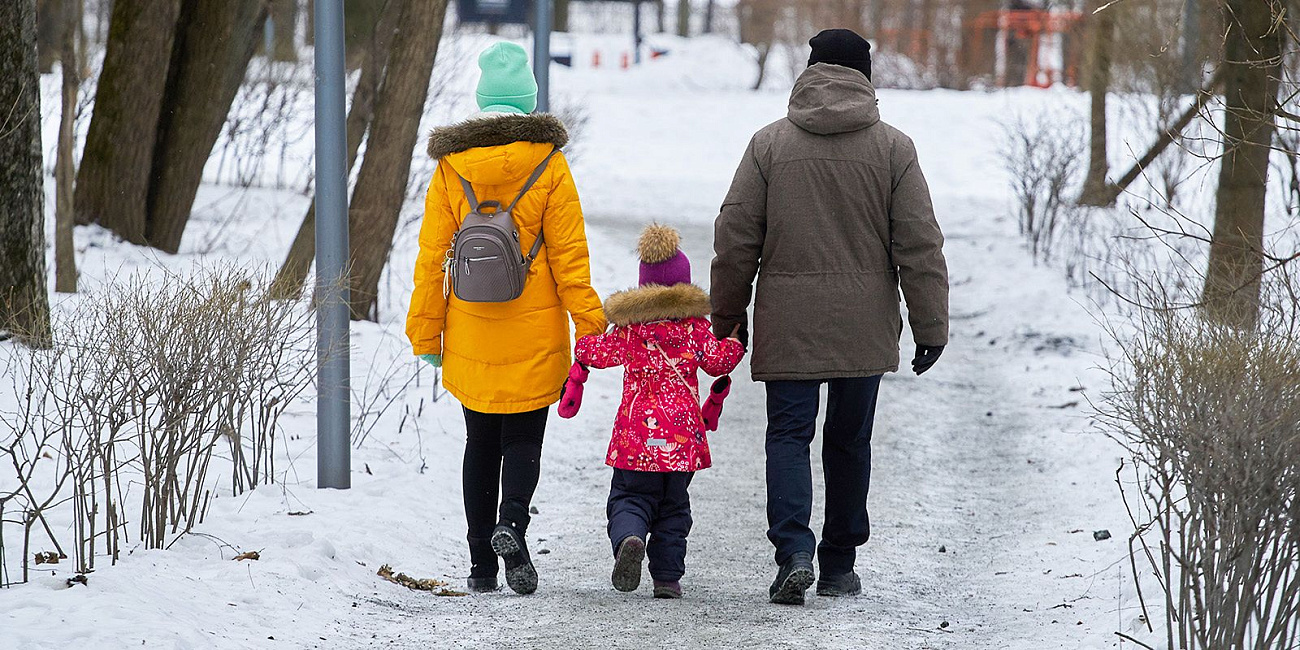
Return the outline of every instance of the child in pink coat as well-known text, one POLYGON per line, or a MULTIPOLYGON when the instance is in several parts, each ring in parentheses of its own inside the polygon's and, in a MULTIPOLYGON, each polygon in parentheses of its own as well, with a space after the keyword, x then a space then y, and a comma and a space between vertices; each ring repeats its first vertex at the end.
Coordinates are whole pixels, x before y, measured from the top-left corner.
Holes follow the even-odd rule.
MULTIPOLYGON (((614 472, 607 508, 609 533, 615 556, 612 583, 619 591, 634 591, 640 583, 642 559, 648 554, 655 598, 681 598, 680 580, 685 570, 686 538, 692 524, 688 488, 694 472, 711 466, 705 420, 702 414, 697 368, 712 376, 724 376, 737 366, 745 351, 736 338, 716 339, 706 316, 711 312, 708 294, 691 283, 689 259, 679 250, 679 234, 671 228, 653 224, 642 234, 638 250, 641 260, 640 287, 612 295, 605 303, 605 314, 614 328, 605 334, 580 338, 575 351, 579 364, 596 368, 625 367, 623 394, 606 460, 614 472)), ((566 392, 583 378, 575 377, 566 392)))

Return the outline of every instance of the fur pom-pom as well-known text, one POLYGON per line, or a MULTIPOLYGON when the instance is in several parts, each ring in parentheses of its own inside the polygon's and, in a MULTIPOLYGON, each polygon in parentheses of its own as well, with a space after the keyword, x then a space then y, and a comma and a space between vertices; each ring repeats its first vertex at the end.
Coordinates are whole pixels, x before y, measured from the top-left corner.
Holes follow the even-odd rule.
POLYGON ((657 224, 652 224, 645 229, 640 237, 637 249, 641 262, 648 264, 657 264, 672 258, 678 253, 680 238, 678 231, 668 226, 657 224))

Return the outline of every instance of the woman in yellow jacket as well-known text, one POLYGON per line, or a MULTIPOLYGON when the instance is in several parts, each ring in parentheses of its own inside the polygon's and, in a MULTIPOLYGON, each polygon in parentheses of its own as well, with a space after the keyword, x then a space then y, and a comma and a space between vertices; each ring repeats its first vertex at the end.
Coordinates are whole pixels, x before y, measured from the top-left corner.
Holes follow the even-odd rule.
POLYGON ((538 481, 540 454, 549 406, 558 400, 571 362, 571 317, 578 337, 601 333, 607 328, 600 301, 591 285, 587 240, 577 191, 564 155, 558 152, 513 211, 523 253, 543 234, 543 247, 530 269, 520 298, 506 303, 469 303, 445 291, 443 261, 470 206, 458 176, 469 181, 478 199, 508 202, 517 196, 530 175, 551 152, 564 146, 569 138, 563 124, 552 115, 534 114, 537 88, 523 47, 501 42, 482 52, 477 98, 481 113, 462 123, 434 130, 429 139, 429 154, 440 161, 427 193, 407 329, 414 354, 443 371, 443 385, 462 403, 468 432, 462 473, 471 567, 468 585, 473 592, 497 589, 498 555, 505 561, 507 584, 521 595, 535 591, 538 580, 524 541, 531 499, 538 481))

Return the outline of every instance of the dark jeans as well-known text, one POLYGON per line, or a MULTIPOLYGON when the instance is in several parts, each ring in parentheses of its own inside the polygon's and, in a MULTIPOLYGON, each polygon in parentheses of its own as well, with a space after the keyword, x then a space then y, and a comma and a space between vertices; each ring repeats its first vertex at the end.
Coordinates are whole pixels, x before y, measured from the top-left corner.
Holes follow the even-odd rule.
POLYGON ((486 414, 464 408, 467 436, 463 466, 463 490, 473 577, 495 576, 499 565, 490 544, 491 535, 498 521, 512 526, 524 534, 530 521, 529 508, 540 474, 540 457, 548 412, 547 408, 520 414, 486 414))
POLYGON ((853 570, 857 547, 869 540, 870 528, 866 504, 870 480, 872 428, 881 376, 822 380, 766 382, 768 418, 766 444, 769 538, 776 548, 775 561, 782 565, 796 552, 816 552, 822 574, 839 574, 853 570), (809 525, 813 503, 810 446, 814 437, 822 382, 829 385, 827 416, 824 431, 822 456, 826 487, 825 503, 826 515, 819 547, 809 525))
POLYGON ((650 574, 654 580, 670 582, 679 580, 685 573, 686 539, 692 526, 688 488, 694 474, 690 472, 642 472, 615 468, 607 507, 609 535, 615 554, 622 539, 634 535, 644 540, 649 536, 647 547, 650 574))

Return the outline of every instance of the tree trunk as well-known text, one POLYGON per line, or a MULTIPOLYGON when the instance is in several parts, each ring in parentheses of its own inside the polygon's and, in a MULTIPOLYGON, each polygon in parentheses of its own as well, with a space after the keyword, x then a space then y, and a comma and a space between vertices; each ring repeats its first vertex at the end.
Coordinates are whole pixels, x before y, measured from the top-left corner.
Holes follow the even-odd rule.
POLYGON ((46 282, 44 231, 44 203, 40 119, 40 94, 35 0, 4 0, 0 5, 0 112, 0 188, 4 188, 5 198, 0 203, 0 329, 32 345, 44 346, 50 343, 49 309, 46 282))
POLYGON ((772 45, 771 43, 763 43, 757 45, 757 73, 755 81, 751 89, 757 91, 761 89, 765 79, 767 66, 772 45))
POLYGON ((655 0, 656 24, 656 33, 664 33, 667 31, 666 14, 667 13, 665 0, 655 0))
POLYGON ((553 16, 552 27, 554 32, 568 32, 570 29, 569 20, 570 22, 570 0, 555 0, 553 7, 553 16))
POLYGON ((306 45, 314 47, 315 43, 315 36, 314 32, 315 20, 315 0, 305 0, 305 5, 304 9, 306 14, 305 41, 306 45))
POLYGON ((295 39, 298 8, 296 0, 272 0, 270 8, 273 27, 272 50, 271 57, 273 61, 288 62, 294 62, 298 61, 295 39))
POLYGON ((391 48, 390 61, 377 97, 365 156, 362 162, 349 213, 351 252, 351 318, 378 320, 378 284, 390 253, 401 207, 405 200, 412 155, 419 135, 419 127, 445 20, 447 0, 415 0, 403 3, 401 16, 391 48))
POLYGON ((74 229, 75 223, 73 185, 75 178, 74 142, 78 92, 80 87, 79 60, 76 44, 82 12, 82 0, 67 0, 63 13, 62 39, 60 55, 62 84, 60 121, 55 171, 56 183, 55 248, 56 291, 62 293, 75 293, 77 289, 77 274, 75 254, 74 229))
POLYGON ((1107 145, 1107 99, 1111 76, 1110 70, 1115 26, 1115 6, 1092 15, 1091 21, 1088 75, 1088 86, 1091 99, 1090 122, 1089 164, 1079 203, 1086 205, 1107 205, 1108 150, 1107 145))
POLYGON ((1102 197, 1098 202, 1099 205, 1111 205, 1116 201, 1119 195, 1131 185, 1176 139, 1197 116, 1201 114, 1205 107, 1213 98, 1223 79, 1225 67, 1220 67, 1205 87, 1199 90, 1192 104, 1160 134, 1156 141, 1116 182, 1105 187, 1102 197))
POLYGON ((349 71, 359 69, 363 59, 365 51, 385 9, 385 3, 378 0, 344 0, 344 17, 346 65, 349 71))
POLYGON ((712 34, 714 30, 715 10, 715 0, 706 0, 705 15, 704 19, 703 32, 705 34, 712 34))
MULTIPOLYGON (((934 32, 936 20, 937 3, 933 0, 921 0, 920 11, 921 26, 917 38, 917 55, 916 62, 927 72, 935 69, 934 44, 934 32)), ((857 24, 861 24, 861 12, 857 16, 857 24)))
POLYGON ((177 253, 202 177, 202 173, 244 77, 264 24, 266 9, 263 0, 185 0, 179 19, 152 159, 152 180, 149 191, 146 236, 149 245, 169 253, 177 253))
POLYGON ((885 0, 871 0, 871 20, 873 27, 871 33, 873 38, 876 42, 878 47, 883 48, 886 44, 883 33, 886 28, 887 7, 885 0))
MULTIPOLYGON (((367 48, 358 82, 346 120, 347 167, 350 173, 360 146, 373 116, 375 98, 382 83, 392 38, 403 0, 389 0, 376 30, 371 46, 367 48)), ((293 299, 300 296, 313 263, 315 254, 315 202, 313 198, 287 255, 272 284, 272 297, 276 299, 293 299)))
POLYGON ((1222 139, 1224 148, 1216 199, 1216 215, 1203 298, 1206 314, 1221 322, 1244 328, 1252 327, 1257 322, 1262 273, 1264 269, 1264 233, 1267 180, 1281 63, 1283 37, 1280 5, 1266 0, 1226 0, 1227 24, 1223 65, 1227 67, 1225 83, 1225 119, 1222 139))
POLYGON ((96 4, 95 19, 95 28, 94 37, 97 44, 106 42, 106 26, 109 22, 111 10, 111 0, 99 0, 96 4))
POLYGON ((55 60, 60 60, 60 51, 62 40, 62 32, 66 22, 64 17, 65 7, 71 0, 39 0, 37 4, 37 39, 39 70, 41 74, 52 73, 55 60))
POLYGON ((75 201, 78 223, 98 223, 131 243, 146 244, 146 224, 150 177, 161 110, 179 9, 179 0, 114 0, 107 48, 75 189, 75 201))
POLYGON ((1202 75, 1201 38, 1200 13, 1200 0, 1184 0, 1182 34, 1182 79, 1184 92, 1193 92, 1199 87, 1202 75))
POLYGON ((690 32, 691 4, 690 0, 677 0, 677 34, 682 37, 690 37, 690 32))

